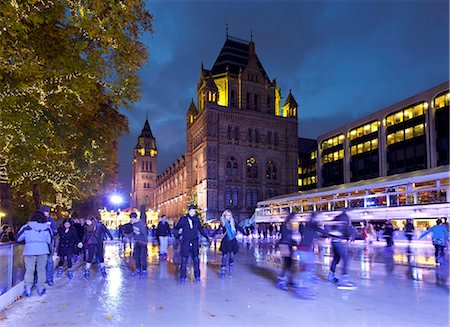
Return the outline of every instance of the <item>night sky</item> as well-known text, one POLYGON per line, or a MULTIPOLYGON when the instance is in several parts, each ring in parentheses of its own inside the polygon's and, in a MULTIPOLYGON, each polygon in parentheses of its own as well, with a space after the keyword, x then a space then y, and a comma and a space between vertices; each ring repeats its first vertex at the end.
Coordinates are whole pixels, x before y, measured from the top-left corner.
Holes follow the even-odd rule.
POLYGON ((154 33, 145 36, 144 41, 149 48, 149 60, 140 73, 143 84, 142 100, 134 105, 134 109, 122 111, 129 117, 130 134, 121 138, 119 148, 119 181, 122 185, 122 193, 128 197, 131 185, 131 163, 133 150, 147 114, 159 150, 158 173, 162 172, 185 151, 185 113, 196 91, 201 61, 207 70, 211 68, 225 41, 225 24, 229 23, 229 35, 248 40, 252 31, 257 53, 270 79, 276 78, 284 98, 291 89, 299 105, 299 136, 314 138, 330 130, 432 87, 449 79, 449 7, 447 1, 362 1, 294 1, 284 2, 248 1, 212 2, 174 1, 148 2, 148 8, 154 16, 154 33))

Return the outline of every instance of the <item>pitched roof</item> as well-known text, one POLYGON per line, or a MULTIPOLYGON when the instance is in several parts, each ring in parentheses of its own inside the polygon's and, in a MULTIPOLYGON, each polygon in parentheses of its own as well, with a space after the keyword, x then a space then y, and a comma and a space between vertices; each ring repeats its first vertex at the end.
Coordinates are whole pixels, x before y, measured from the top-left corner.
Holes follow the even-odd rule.
POLYGON ((191 103, 187 112, 188 113, 198 114, 198 110, 197 107, 196 107, 194 102, 192 98, 191 103))
POLYGON ((291 92, 291 90, 289 90, 289 93, 287 99, 286 97, 286 101, 284 105, 285 106, 289 104, 293 107, 298 107, 298 105, 296 101, 291 92))
MULTIPOLYGON (((242 40, 230 37, 228 37, 223 46, 210 72, 214 75, 224 73, 228 70, 231 73, 238 74, 241 67, 243 69, 247 66, 249 59, 249 42, 242 40)), ((257 66, 260 68, 262 73, 267 80, 270 80, 256 54, 255 53, 257 66)))
POLYGON ((147 118, 146 120, 143 129, 142 129, 140 137, 146 137, 154 139, 150 126, 150 125, 147 118))
POLYGON ((206 85, 206 87, 205 88, 209 90, 218 91, 218 90, 217 86, 212 78, 208 78, 206 85))

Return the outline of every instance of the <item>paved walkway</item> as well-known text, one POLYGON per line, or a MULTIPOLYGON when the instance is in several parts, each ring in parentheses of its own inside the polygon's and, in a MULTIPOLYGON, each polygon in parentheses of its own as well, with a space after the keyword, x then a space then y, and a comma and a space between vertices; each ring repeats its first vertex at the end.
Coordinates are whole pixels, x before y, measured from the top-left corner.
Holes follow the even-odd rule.
MULTIPOLYGON (((17 301, 4 311, 0 318, 0 327, 75 326, 293 326, 449 326, 449 294, 447 280, 448 270, 416 263, 422 257, 430 256, 433 250, 428 247, 413 248, 409 266, 403 263, 404 248, 398 247, 391 253, 387 253, 383 247, 375 246, 368 251, 364 250, 361 244, 352 245, 351 275, 358 286, 357 291, 342 291, 324 280, 331 260, 328 245, 324 244, 317 258, 317 273, 323 279, 314 287, 318 295, 316 300, 301 300, 295 297, 293 291, 280 291, 275 287, 278 264, 271 242, 251 242, 243 245, 236 259, 234 275, 221 280, 218 276, 220 265, 220 255, 214 252, 214 247, 203 248, 201 258, 202 279, 200 283, 193 282, 192 270, 189 279, 183 286, 178 283, 177 266, 170 261, 159 261, 156 247, 149 245, 149 276, 145 280, 130 276, 129 259, 120 249, 119 244, 107 244, 106 249, 108 276, 105 280, 95 268, 89 281, 83 280, 81 267, 76 268, 73 281, 64 276, 55 279, 56 283, 42 298, 35 294, 30 298, 17 301)), ((173 258, 172 247, 169 259, 173 258)))

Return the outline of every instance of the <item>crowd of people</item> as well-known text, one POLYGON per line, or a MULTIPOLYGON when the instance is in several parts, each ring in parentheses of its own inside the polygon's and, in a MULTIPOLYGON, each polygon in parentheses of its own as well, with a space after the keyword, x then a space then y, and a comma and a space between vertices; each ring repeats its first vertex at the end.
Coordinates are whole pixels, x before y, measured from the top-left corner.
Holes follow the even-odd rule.
MULTIPOLYGON (((382 230, 382 236, 386 241, 387 248, 394 246, 394 234, 396 230, 389 220, 383 225, 363 221, 357 229, 352 224, 346 209, 330 221, 320 220, 314 211, 307 220, 299 223, 300 243, 294 239, 294 228, 295 214, 290 213, 283 224, 260 224, 255 228, 256 236, 263 239, 272 237, 277 239, 277 247, 282 258, 282 265, 277 284, 280 289, 287 290, 292 287, 300 298, 315 298, 312 285, 319 280, 315 273, 315 262, 314 245, 317 238, 329 238, 333 255, 327 279, 339 288, 352 289, 357 288, 348 275, 348 256, 347 251, 348 241, 352 241, 358 236, 364 240, 366 248, 381 237, 377 232, 382 230), (342 262, 342 274, 337 278, 337 266, 342 262), (299 269, 293 265, 294 259, 299 261, 299 269)), ((79 260, 84 264, 84 278, 90 278, 92 264, 97 264, 102 277, 107 276, 104 260, 104 243, 107 238, 113 240, 113 236, 100 219, 89 216, 85 218, 72 217, 64 219, 58 227, 50 215, 50 209, 46 206, 42 206, 39 211, 34 212, 27 223, 15 234, 10 226, 2 226, 1 242, 19 241, 25 243, 23 253, 25 267, 24 286, 24 295, 29 297, 35 288, 40 296, 46 293, 45 284, 53 286, 54 264, 53 252, 57 250, 58 262, 56 272, 57 277, 62 277, 65 266, 68 279, 73 279, 73 264, 79 260)), ((119 237, 125 249, 128 245, 132 252, 133 263, 130 268, 132 276, 147 277, 147 247, 150 235, 158 240, 160 260, 166 260, 168 255, 168 238, 175 236, 174 246, 179 251, 179 280, 181 284, 186 282, 187 267, 190 256, 193 264, 194 278, 196 282, 200 282, 199 247, 199 234, 211 243, 218 233, 222 235, 219 250, 222 254, 219 277, 224 278, 227 274, 232 275, 235 255, 240 251, 236 237, 239 227, 230 210, 225 210, 220 217, 220 227, 214 229, 204 228, 197 214, 197 208, 193 205, 189 205, 185 216, 181 217, 172 229, 165 215, 160 217, 158 225, 149 229, 144 221, 134 211, 130 215, 130 222, 119 227, 119 237)), ((432 233, 432 242, 435 248, 436 264, 444 264, 444 251, 447 246, 449 234, 446 220, 438 219, 436 225, 421 234, 420 238, 432 233)), ((415 237, 414 223, 408 219, 404 226, 405 239, 410 243, 415 237)), ((244 229, 240 229, 243 235, 253 235, 244 229)))

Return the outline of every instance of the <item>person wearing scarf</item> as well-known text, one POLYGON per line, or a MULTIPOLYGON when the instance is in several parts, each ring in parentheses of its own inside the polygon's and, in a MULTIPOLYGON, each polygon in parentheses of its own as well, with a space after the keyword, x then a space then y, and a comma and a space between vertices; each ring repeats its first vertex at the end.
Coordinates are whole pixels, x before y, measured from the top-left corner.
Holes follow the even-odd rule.
POLYGON ((222 231, 224 235, 222 239, 221 244, 219 249, 222 253, 222 260, 220 276, 221 278, 225 277, 226 268, 228 264, 228 269, 230 276, 232 273, 233 264, 234 260, 234 256, 238 251, 238 244, 236 238, 236 228, 234 219, 232 214, 230 210, 226 209, 222 214, 221 219, 222 231))

